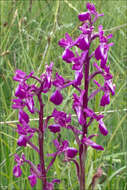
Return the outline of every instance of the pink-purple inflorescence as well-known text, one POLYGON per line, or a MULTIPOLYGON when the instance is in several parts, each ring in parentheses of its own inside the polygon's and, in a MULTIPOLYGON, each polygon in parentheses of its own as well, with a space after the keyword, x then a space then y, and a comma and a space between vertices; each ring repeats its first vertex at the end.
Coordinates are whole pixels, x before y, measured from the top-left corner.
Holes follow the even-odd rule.
MULTIPOLYGON (((103 14, 98 14, 94 5, 90 3, 86 3, 86 7, 88 11, 78 15, 79 20, 82 22, 82 26, 79 27, 82 33, 78 36, 76 40, 72 40, 68 33, 65 34, 65 38, 62 38, 59 42, 59 44, 64 50, 62 57, 62 59, 68 63, 72 63, 72 68, 75 72, 75 80, 67 82, 64 78, 57 73, 55 81, 58 83, 55 85, 57 88, 55 92, 57 97, 56 100, 58 100, 57 89, 61 90, 67 86, 72 85, 80 92, 79 97, 75 92, 73 95, 73 107, 72 107, 76 114, 78 118, 79 124, 87 128, 86 119, 94 120, 95 119, 98 123, 100 132, 104 135, 107 135, 108 131, 103 121, 103 115, 99 115, 95 114, 93 110, 88 107, 88 101, 90 101, 99 91, 103 91, 103 95, 100 101, 100 106, 107 106, 110 102, 110 94, 113 96, 115 93, 115 86, 112 82, 112 76, 110 72, 110 68, 107 62, 108 53, 109 49, 114 43, 108 43, 108 39, 112 38, 112 34, 108 35, 109 36, 104 36, 104 32, 101 24, 98 28, 98 33, 94 33, 94 24, 96 20, 97 20, 99 16, 103 16, 103 14), (81 89, 80 87, 85 76, 87 87, 92 79, 98 88, 88 96, 88 94, 86 100, 87 103, 84 103, 85 98, 84 98, 88 92, 88 89, 81 89), (99 39, 99 44, 97 48, 89 56, 89 51, 91 42, 97 38, 99 39), (95 73, 89 74, 89 69, 88 65, 89 65, 92 58, 96 58, 96 62, 91 63, 95 69, 95 73), (99 84, 94 78, 99 73, 104 79, 104 85, 99 84), (77 47, 74 52, 71 48, 77 47), (81 49, 78 54, 77 48, 81 49), (86 104, 87 106, 83 105, 86 104)), ((91 141, 87 141, 87 145, 91 145, 91 141)), ((55 96, 53 103, 57 105, 57 101, 55 101, 55 96)), ((59 96, 62 97, 62 95, 60 92, 59 96)), ((93 148, 98 149, 95 145, 93 148)))
MULTIPOLYGON (((101 90, 104 93, 100 99, 100 106, 107 106, 110 102, 110 95, 115 95, 115 86, 112 82, 112 75, 110 72, 110 67, 108 61, 107 62, 109 48, 114 44, 108 42, 112 35, 104 36, 104 32, 101 24, 98 28, 98 32, 94 32, 94 24, 99 17, 104 15, 102 14, 98 14, 94 5, 90 3, 86 4, 87 11, 77 15, 81 23, 79 30, 81 31, 79 36, 74 41, 68 33, 65 34, 65 38, 62 38, 59 42, 59 44, 64 50, 61 58, 67 63, 72 65, 72 68, 75 72, 75 76, 74 80, 70 80, 66 79, 57 73, 56 74, 54 80, 52 77, 52 73, 53 63, 46 65, 46 71, 40 77, 34 76, 34 72, 32 72, 28 75, 24 72, 20 70, 16 70, 15 75, 13 79, 19 83, 15 93, 16 99, 13 99, 13 103, 12 107, 19 110, 19 124, 17 124, 17 130, 19 137, 17 142, 18 146, 22 146, 26 147, 28 143, 36 152, 42 156, 40 149, 33 144, 31 140, 35 132, 44 134, 46 128, 48 128, 50 132, 60 135, 62 128, 73 131, 79 150, 69 146, 69 141, 60 139, 52 140, 56 148, 56 152, 54 153, 47 154, 47 156, 53 158, 46 169, 44 163, 41 163, 41 158, 38 166, 36 166, 30 161, 26 159, 24 153, 20 158, 16 153, 15 158, 16 164, 13 170, 15 177, 20 177, 22 173, 21 167, 26 161, 30 166, 30 175, 28 178, 32 187, 37 183, 37 178, 42 179, 42 175, 46 177, 48 171, 53 164, 57 156, 64 153, 64 161, 68 162, 72 161, 76 166, 78 179, 81 187, 84 182, 80 181, 85 179, 82 176, 82 162, 83 146, 87 150, 88 145, 97 150, 104 150, 102 146, 97 144, 91 140, 94 137, 99 135, 96 134, 88 135, 88 131, 89 127, 94 120, 98 123, 98 127, 101 134, 105 136, 109 133, 103 121, 104 115, 95 113, 89 106, 89 101, 95 97, 101 90), (44 105, 41 98, 41 94, 48 92, 53 85, 57 89, 51 94, 50 101, 56 105, 60 105, 63 101, 64 97, 62 94, 63 89, 69 86, 73 86, 78 91, 78 95, 73 92, 73 103, 72 108, 77 116, 78 122, 81 127, 77 128, 71 124, 71 114, 68 114, 63 111, 59 111, 55 108, 51 115, 47 117, 44 122, 42 115, 44 105), (39 129, 30 126, 30 122, 28 112, 32 114, 37 113, 39 114, 39 129), (90 50, 91 44, 95 39, 99 39, 99 44, 94 51, 90 54, 90 50), (97 88, 91 93, 88 91, 90 82, 93 82, 97 88), (103 85, 93 78, 97 75, 99 75, 105 80, 103 85), (34 96, 37 96, 40 104, 40 111, 35 107, 34 96), (30 78, 34 79, 41 85, 29 84, 27 82, 30 78), (96 71, 90 73, 90 63, 96 71), (48 125, 48 122, 51 118, 55 120, 52 124, 48 125), (76 160, 76 155, 79 155, 80 164, 76 160), (91 59, 95 60, 92 64, 91 59), (27 108, 27 112, 23 111, 27 108)), ((53 189, 54 187, 54 183, 60 183, 61 180, 55 179, 50 182, 47 181, 47 179, 43 179, 44 186, 44 190, 53 189)))

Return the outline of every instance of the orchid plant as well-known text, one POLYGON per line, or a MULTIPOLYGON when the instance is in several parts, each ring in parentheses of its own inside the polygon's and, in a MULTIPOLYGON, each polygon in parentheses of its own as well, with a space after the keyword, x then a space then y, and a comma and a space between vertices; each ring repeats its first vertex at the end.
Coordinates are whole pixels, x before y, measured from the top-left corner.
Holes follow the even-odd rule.
MULTIPOLYGON (((79 183, 80 190, 85 190, 85 162, 87 154, 88 145, 97 150, 105 150, 102 146, 97 144, 91 140, 94 137, 99 135, 95 134, 89 134, 88 130, 94 120, 98 123, 98 127, 101 134, 105 136, 109 133, 103 121, 104 115, 95 113, 89 106, 89 102, 102 90, 103 94, 100 100, 100 106, 104 107, 110 103, 110 93, 113 97, 115 93, 115 86, 112 82, 112 77, 109 65, 107 61, 109 48, 114 44, 108 42, 112 35, 104 36, 103 25, 99 25, 97 34, 94 30, 95 21, 104 14, 98 14, 94 5, 95 4, 87 3, 86 6, 87 11, 78 15, 78 18, 81 23, 79 29, 81 33, 74 41, 67 32, 64 37, 59 41, 59 45, 65 50, 62 55, 62 59, 69 64, 72 64, 72 68, 75 72, 75 80, 67 80, 59 74, 57 72, 54 79, 52 75, 53 62, 46 66, 46 71, 39 78, 32 72, 28 75, 24 72, 20 70, 16 70, 14 80, 19 82, 15 92, 16 99, 13 99, 13 103, 12 107, 19 110, 19 124, 17 124, 17 130, 19 137, 17 142, 18 146, 23 146, 25 147, 29 144, 38 154, 41 162, 36 166, 22 154, 21 156, 15 154, 16 165, 14 166, 13 173, 15 177, 20 177, 22 173, 21 166, 26 162, 30 167, 30 174, 28 177, 32 188, 36 185, 38 179, 42 180, 42 190, 54 190, 54 183, 60 183, 60 179, 53 179, 50 183, 47 179, 47 173, 54 163, 57 156, 64 153, 64 162, 72 162, 76 165, 77 179, 79 183), (47 93, 50 90, 51 86, 55 86, 56 90, 50 97, 50 101, 57 106, 62 104, 63 100, 62 90, 67 87, 70 86, 74 87, 78 94, 74 93, 73 96, 73 103, 72 108, 76 114, 79 125, 79 127, 72 125, 72 118, 71 114, 68 114, 63 111, 59 111, 55 108, 51 115, 47 116, 44 121, 44 107, 43 94, 47 93), (54 139, 53 143, 56 148, 56 152, 46 155, 51 158, 50 163, 46 166, 44 154, 44 136, 46 131, 49 131, 54 134, 58 134, 58 138, 54 139), (68 146, 70 143, 67 139, 62 140, 61 129, 64 128, 73 132, 78 148, 68 146), (25 106, 31 114, 39 113, 39 121, 38 128, 30 127, 29 115, 24 111, 25 106), (38 146, 36 146, 30 141, 36 132, 38 135, 38 146), (91 45, 95 39, 98 39, 99 45, 91 53, 91 45), (100 75, 104 79, 104 83, 102 86, 95 78, 96 75, 100 75), (91 92, 89 90, 89 86, 92 81, 97 87, 95 91, 91 92), (36 95, 40 106, 38 110, 35 106, 34 99, 36 95), (37 84, 35 83, 30 85, 27 81, 31 78, 36 80, 37 84), (95 70, 93 73, 90 73, 90 63, 95 70), (47 124, 51 118, 54 119, 53 124, 47 124), (92 59, 97 61, 91 61, 92 59)), ((96 176, 94 175, 91 181, 92 190, 93 189, 96 176)), ((102 171, 99 169, 96 175, 101 176, 102 171)))

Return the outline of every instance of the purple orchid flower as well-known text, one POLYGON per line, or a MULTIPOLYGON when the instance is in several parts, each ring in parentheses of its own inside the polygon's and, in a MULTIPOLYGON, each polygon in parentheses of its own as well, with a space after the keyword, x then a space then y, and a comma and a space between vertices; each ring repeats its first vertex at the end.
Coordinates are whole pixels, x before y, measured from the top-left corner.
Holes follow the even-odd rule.
POLYGON ((79 69, 81 70, 75 71, 75 79, 74 82, 75 80, 74 84, 77 86, 80 86, 81 84, 81 82, 83 78, 83 68, 79 69))
POLYGON ((86 145, 86 146, 90 146, 95 149, 98 150, 104 150, 104 148, 100 145, 97 144, 90 139, 85 137, 85 138, 82 139, 82 143, 86 145))
POLYGON ((68 63, 71 63, 74 57, 74 53, 72 52, 73 51, 68 48, 67 47, 63 53, 62 58, 62 59, 68 63))
POLYGON ((65 40, 64 38, 60 40, 58 44, 62 47, 65 48, 69 47, 69 48, 73 46, 74 46, 74 42, 68 33, 65 33, 65 40))
POLYGON ((12 105, 13 110, 14 109, 23 109, 24 108, 26 104, 23 100, 19 98, 20 99, 15 99, 11 100, 15 103, 12 105))
POLYGON ((19 121, 22 125, 24 122, 29 123, 29 118, 28 114, 21 109, 19 111, 19 121))
POLYGON ((51 62, 49 66, 47 64, 46 67, 46 72, 40 76, 41 80, 42 80, 42 84, 41 89, 43 93, 49 92, 48 91, 51 87, 51 80, 52 72, 53 64, 55 63, 51 62))
POLYGON ((83 64, 86 58, 88 51, 89 50, 86 50, 82 52, 80 57, 77 52, 77 57, 75 57, 74 56, 73 61, 72 64, 73 62, 72 70, 80 70, 83 66, 83 64))
POLYGON ((49 128, 51 132, 55 133, 60 132, 61 129, 59 128, 62 127, 58 124, 54 124, 47 127, 49 128))
POLYGON ((22 173, 22 171, 19 165, 15 165, 13 169, 13 173, 15 177, 20 177, 22 173))
POLYGON ((108 37, 103 36, 104 32, 103 33, 103 28, 100 24, 99 28, 99 32, 100 44, 95 51, 95 57, 97 60, 101 60, 101 67, 102 69, 106 69, 107 58, 108 56, 109 46, 110 48, 113 44, 114 43, 109 43, 108 45, 108 38, 109 40, 112 36, 113 35, 106 36, 108 37))
POLYGON ((54 121, 58 124, 63 127, 67 125, 71 122, 71 114, 68 115, 68 117, 66 113, 62 111, 58 111, 55 109, 54 108, 52 115, 53 118, 54 116, 54 121))
POLYGON ((20 177, 22 174, 21 166, 23 163, 23 159, 21 158, 16 154, 13 156, 15 156, 15 160, 17 163, 18 164, 14 166, 13 171, 13 175, 16 177, 20 177))
MULTIPOLYGON (((17 109, 19 112, 19 123, 21 124, 17 124, 17 130, 16 130, 20 136, 19 137, 17 141, 18 146, 21 146, 26 147, 28 143, 30 147, 38 153, 41 158, 43 157, 43 153, 40 144, 43 146, 43 141, 42 136, 44 139, 42 120, 43 122, 43 105, 44 107, 41 97, 41 93, 45 93, 48 92, 51 87, 52 83, 52 71, 53 63, 51 62, 50 66, 46 66, 46 72, 39 77, 33 75, 35 74, 32 72, 28 75, 24 72, 20 70, 16 70, 15 76, 12 78, 19 83, 17 89, 16 87, 15 95, 17 99, 12 99, 13 103, 12 107, 13 109, 17 109), (39 129, 33 128, 30 127, 29 122, 29 117, 28 113, 24 110, 26 106, 28 110, 28 111, 33 114, 36 112, 38 113, 40 118, 39 121, 39 129), (31 141, 31 139, 34 135, 35 132, 37 132, 40 140, 39 141, 39 148, 34 145, 31 141), (40 106, 40 110, 36 109, 35 106, 34 100, 34 96, 37 96, 40 106), (37 81, 40 85, 39 87, 34 84, 30 85, 27 81, 31 78, 37 81)), ((33 187, 35 186, 37 182, 37 178, 41 179, 43 183, 42 184, 42 185, 45 189, 48 183, 46 179, 46 177, 41 177, 42 175, 46 176, 46 170, 44 167, 44 162, 43 164, 40 160, 40 169, 33 164, 30 160, 26 160, 25 156, 23 154, 21 158, 17 155, 15 155, 15 161, 18 163, 14 166, 13 171, 13 173, 15 177, 20 177, 22 173, 21 166, 24 162, 28 163, 30 166, 31 175, 27 177, 30 182, 32 188, 33 187)), ((51 182, 54 183, 56 182, 51 182)))
POLYGON ((36 185, 37 181, 36 175, 32 174, 29 176, 28 177, 29 182, 30 180, 31 187, 34 187, 36 185))
POLYGON ((94 4, 88 2, 86 5, 86 8, 89 10, 86 12, 82 13, 78 15, 78 17, 81 22, 88 21, 91 23, 93 23, 96 21, 99 16, 103 16, 105 14, 98 14, 97 12, 94 4), (90 21, 92 20, 92 15, 96 16, 95 17, 93 21, 94 22, 90 21))
POLYGON ((88 49, 89 47, 88 35, 81 34, 77 39, 75 42, 75 43, 77 46, 78 47, 82 50, 84 51, 88 49))
POLYGON ((56 72, 56 77, 53 81, 53 85, 57 87, 62 87, 64 85, 65 81, 63 77, 57 73, 56 72))
POLYGON ((60 90, 57 89, 51 96, 50 99, 51 103, 52 102, 56 105, 60 105, 62 103, 63 99, 63 97, 61 93, 60 94, 60 90))
POLYGON ((77 155, 78 151, 78 150, 72 147, 68 147, 65 152, 66 156, 69 158, 73 158, 77 155))
POLYGON ((32 175, 28 176, 28 180, 30 181, 31 187, 34 187, 36 185, 37 181, 37 177, 36 172, 35 174, 32 168, 30 168, 30 172, 31 174, 32 175))
POLYGON ((105 106, 109 104, 110 102, 110 97, 109 93, 105 93, 102 97, 100 101, 100 105, 103 106, 105 106))
POLYGON ((26 80, 31 77, 34 73, 33 71, 28 75, 24 72, 20 70, 17 69, 15 72, 15 77, 14 75, 13 80, 20 82, 22 82, 26 80))
POLYGON ((22 135, 20 136, 17 142, 18 146, 22 146, 26 147, 28 141, 32 138, 33 134, 29 135, 31 136, 22 135))
POLYGON ((71 159, 75 157, 77 155, 78 151, 78 150, 72 147, 69 147, 69 142, 66 140, 62 141, 61 146, 57 139, 56 138, 53 142, 57 150, 57 152, 50 154, 46 155, 48 156, 52 156, 53 158, 56 154, 59 155, 63 153, 65 154, 66 159, 68 158, 72 158, 71 159))
POLYGON ((34 133, 35 131, 25 122, 22 124, 17 124, 17 130, 15 131, 17 131, 19 135, 26 135, 30 133, 34 133))
MULTIPOLYGON (((102 90, 103 94, 100 101, 100 106, 107 106, 110 102, 110 94, 113 96, 115 93, 115 86, 112 82, 113 77, 110 72, 110 67, 108 63, 108 52, 113 43, 109 43, 109 41, 112 37, 112 33, 107 36, 104 35, 103 27, 100 25, 98 28, 98 33, 94 33, 94 24, 99 17, 105 14, 99 14, 96 10, 95 5, 91 3, 87 3, 86 6, 87 11, 79 14, 78 17, 82 23, 79 29, 82 33, 75 39, 77 40, 72 40, 72 38, 66 34, 64 39, 59 40, 59 45, 65 49, 62 56, 63 60, 68 63, 72 64, 72 70, 75 70, 75 79, 72 81, 66 82, 66 81, 61 75, 57 75, 54 85, 58 88, 63 89, 71 84, 77 90, 80 95, 73 93, 73 104, 72 108, 75 112, 77 116, 78 122, 82 128, 82 130, 78 129, 71 124, 71 120, 67 125, 66 121, 66 114, 62 112, 55 110, 52 115, 56 124, 59 126, 52 125, 50 130, 58 131, 60 133, 61 126, 73 131, 74 135, 75 135, 76 141, 79 147, 79 153, 74 149, 74 153, 72 148, 67 145, 65 155, 70 153, 70 159, 71 161, 71 151, 73 152, 72 155, 80 153, 79 154, 79 164, 72 159, 75 163, 77 171, 77 174, 80 186, 80 189, 84 190, 85 183, 85 179, 84 168, 85 166, 83 161, 87 151, 87 147, 90 146, 97 150, 105 150, 102 146, 97 144, 90 139, 95 136, 98 136, 94 134, 89 136, 88 135, 88 131, 90 126, 95 119, 98 124, 98 128, 101 134, 105 136, 108 134, 108 130, 105 125, 103 121, 104 115, 100 114, 96 114, 92 109, 88 107, 90 99, 92 99, 102 90), (91 45, 95 38, 99 38, 99 45, 90 55, 91 45), (90 75, 90 63, 93 56, 98 61, 93 63, 93 65, 96 70, 90 75), (89 91, 90 81, 92 80, 97 85, 97 89, 91 93, 89 91), (101 75, 104 80, 104 84, 100 84, 93 78, 97 75, 101 75), (83 90, 81 84, 82 84, 82 80, 84 79, 83 90), (52 127, 55 126, 56 129, 52 127), (74 51, 75 47, 76 51, 74 51), (78 47, 79 51, 77 51, 78 47), (73 47, 73 52, 72 48, 73 47)), ((55 145, 57 148, 58 152, 53 154, 52 155, 60 154, 59 150, 60 144, 56 140, 55 145)), ((64 147, 61 152, 64 152, 64 147)))
POLYGON ((83 98, 85 91, 82 91, 80 97, 77 96, 77 94, 73 94, 73 98, 74 100, 73 104, 73 108, 77 115, 78 119, 80 125, 84 125, 85 124, 85 120, 83 110, 82 108, 83 104, 83 98))

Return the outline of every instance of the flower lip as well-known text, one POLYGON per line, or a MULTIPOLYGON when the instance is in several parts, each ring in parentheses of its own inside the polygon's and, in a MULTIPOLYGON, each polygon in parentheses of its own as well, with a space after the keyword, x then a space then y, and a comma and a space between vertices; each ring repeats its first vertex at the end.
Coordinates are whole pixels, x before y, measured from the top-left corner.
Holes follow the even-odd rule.
POLYGON ((24 122, 27 123, 29 123, 29 118, 28 114, 21 109, 19 111, 19 122, 22 124, 24 124, 24 122))
POLYGON ((17 142, 18 146, 22 146, 26 147, 27 141, 27 139, 25 135, 21 135, 18 140, 17 142))
POLYGON ((17 161, 17 165, 21 166, 23 162, 23 160, 18 156, 20 155, 16 154, 14 155, 15 159, 16 163, 17 161))
POLYGON ((111 92, 112 96, 115 95, 115 84, 112 84, 112 80, 106 80, 105 83, 105 88, 107 89, 111 92))
POLYGON ((31 187, 34 187, 35 186, 37 182, 37 178, 35 174, 31 174, 33 175, 28 176, 28 180, 30 181, 31 187))
POLYGON ((105 106, 109 104, 110 102, 110 97, 109 93, 105 93, 102 97, 100 102, 100 106, 105 106))
POLYGON ((35 112, 34 107, 34 103, 33 96, 28 96, 26 99, 26 104, 29 111, 33 114, 35 112))
POLYGON ((77 39, 75 42, 78 47, 82 50, 84 51, 88 49, 89 47, 89 45, 88 36, 85 36, 81 34, 77 39))
POLYGON ((15 165, 13 169, 13 175, 16 177, 20 177, 22 173, 22 171, 19 165, 15 165))
POLYGON ((53 82, 53 85, 57 87, 62 87, 64 83, 64 78, 60 75, 57 73, 56 72, 56 77, 53 82))
POLYGON ((75 85, 79 86, 80 84, 81 86, 81 82, 83 78, 83 73, 82 69, 78 71, 75 71, 75 78, 74 82, 75 80, 75 85))
POLYGON ((74 43, 72 39, 67 32, 66 34, 65 32, 65 39, 63 38, 60 40, 59 40, 58 44, 62 47, 64 48, 71 47, 75 44, 74 43))
POLYGON ((60 126, 64 127, 69 123, 71 122, 71 114, 67 115, 68 114, 62 111, 58 111, 55 109, 54 108, 52 115, 52 117, 54 117, 55 122, 59 124, 60 126))
POLYGON ((58 124, 54 124, 47 127, 49 128, 51 132, 55 133, 60 132, 60 125, 58 124))
POLYGON ((63 99, 63 97, 59 90, 57 90, 51 95, 50 100, 50 101, 56 105, 60 105, 62 103, 63 99))
POLYGON ((108 133, 108 131, 102 119, 101 119, 97 122, 99 122, 99 129, 102 135, 106 136, 108 133))
POLYGON ((43 93, 47 93, 48 91, 51 87, 51 82, 52 74, 52 70, 54 63, 52 62, 51 61, 50 65, 46 65, 46 72, 41 75, 40 77, 43 82, 42 81, 43 84, 41 88, 41 89, 43 93))
POLYGON ((17 130, 15 131, 17 131, 19 135, 27 135, 28 133, 32 133, 31 134, 35 132, 36 131, 31 128, 30 127, 27 123, 23 122, 25 123, 21 125, 17 124, 17 130))
POLYGON ((74 58, 74 53, 68 48, 67 47, 63 53, 62 58, 62 59, 68 63, 71 63, 73 58, 74 58))
POLYGON ((67 157, 72 158, 73 158, 77 155, 78 151, 78 150, 72 147, 67 147, 66 151, 67 157))
POLYGON ((78 16, 79 20, 82 22, 88 20, 90 20, 91 17, 89 12, 82 12, 84 13, 80 13, 78 16))
POLYGON ((83 96, 85 92, 84 89, 81 93, 80 97, 76 96, 78 95, 74 93, 73 96, 74 101, 73 104, 73 108, 76 113, 76 114, 78 118, 79 123, 80 125, 84 125, 85 124, 85 120, 83 110, 82 110, 83 96))
POLYGON ((21 98, 19 99, 24 99, 26 96, 26 90, 24 86, 20 84, 19 84, 17 88, 16 87, 15 96, 21 98))

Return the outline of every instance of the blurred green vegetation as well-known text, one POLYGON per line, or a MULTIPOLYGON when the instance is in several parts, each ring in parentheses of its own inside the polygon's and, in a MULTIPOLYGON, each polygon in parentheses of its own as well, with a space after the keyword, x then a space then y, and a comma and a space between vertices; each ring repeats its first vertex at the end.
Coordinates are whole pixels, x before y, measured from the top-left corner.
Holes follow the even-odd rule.
MULTIPOLYGON (((71 65, 63 62, 61 56, 63 49, 57 45, 59 40, 64 37, 66 31, 74 38, 79 34, 78 28, 79 22, 77 16, 79 12, 84 12, 86 1, 82 0, 17 0, 7 1, 0 0, 1 12, 1 27, 0 56, 0 122, 12 121, 17 120, 17 111, 13 111, 11 107, 15 88, 17 84, 13 82, 12 78, 15 70, 17 68, 29 73, 32 69, 38 76, 43 72, 46 63, 54 62, 54 69, 53 73, 58 72, 67 78, 71 79, 74 74, 71 69, 71 65)), ((126 115, 127 93, 126 85, 127 51, 127 5, 125 0, 90 0, 95 4, 96 8, 99 13, 104 13, 104 17, 99 18, 95 27, 97 32, 97 24, 103 24, 106 34, 113 33, 113 40, 114 44, 109 53, 109 60, 111 67, 111 72, 114 77, 114 82, 116 85, 116 95, 111 98, 111 104, 104 109, 99 108, 100 94, 93 100, 90 106, 96 111, 105 111, 105 123, 109 131, 109 135, 103 138, 101 135, 95 140, 100 144, 104 146, 105 150, 101 153, 88 147, 88 153, 86 163, 86 173, 87 187, 91 182, 91 178, 100 166, 103 170, 103 175, 97 186, 97 190, 127 190, 127 184, 127 129, 126 115), (111 110, 115 111, 109 112, 111 110)), ((26 190, 31 189, 27 177, 29 174, 29 166, 23 167, 23 173, 22 177, 16 179, 12 173, 14 162, 13 154, 24 152, 27 158, 33 160, 38 164, 38 156, 34 154, 30 147, 24 148, 17 147, 17 140, 18 136, 15 131, 16 123, 7 124, 0 123, 0 140, 1 144, 0 161, 0 190, 26 190)), ((55 186, 55 190, 60 190, 65 189, 72 190, 78 190, 75 167, 73 164, 61 162, 62 156, 57 158, 55 163, 48 175, 49 182, 55 177, 61 179, 61 184, 55 186)), ((62 91, 65 98, 62 106, 58 106, 58 109, 74 114, 71 108, 73 88, 70 87, 62 91)), ((53 135, 46 132, 45 153, 51 153, 55 150, 52 143, 53 135)), ((45 109, 45 116, 52 112, 54 106, 48 101, 52 91, 43 97, 46 104, 45 109)), ((70 146, 75 146, 74 138, 72 133, 62 130, 62 138, 70 140, 70 146)), ((93 123, 89 132, 92 133, 98 132, 97 124, 93 123)), ((38 182, 34 190, 40 190, 40 183, 38 179, 38 182)), ((75 117, 71 120, 76 127, 78 124, 75 117)), ((37 121, 32 121, 31 126, 37 126, 37 121)), ((32 142, 37 143, 36 135, 32 142)), ((91 92, 96 86, 91 85, 91 92)), ((46 164, 48 164, 50 158, 46 159, 46 164)), ((36 114, 30 118, 37 118, 36 114)), ((96 47, 96 43, 92 46, 96 47)))

